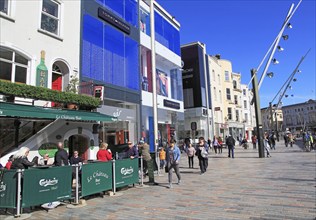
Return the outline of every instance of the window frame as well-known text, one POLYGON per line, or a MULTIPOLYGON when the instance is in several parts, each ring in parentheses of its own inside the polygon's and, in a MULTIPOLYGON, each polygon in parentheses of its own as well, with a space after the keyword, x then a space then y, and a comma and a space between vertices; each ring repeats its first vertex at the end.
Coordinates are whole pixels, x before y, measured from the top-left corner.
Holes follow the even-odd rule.
MULTIPOLYGON (((15 83, 27 84, 28 82, 28 77, 30 69, 30 59, 21 53, 14 50, 13 49, 1 46, 0 47, 10 51, 12 52, 12 55, 10 60, 6 58, 1 58, 0 56, 0 62, 7 63, 11 65, 11 71, 10 78, 11 76, 10 82, 15 83), (16 77, 17 67, 24 68, 25 68, 25 82, 20 82, 16 81, 16 77), (15 57, 16 59, 16 54, 17 54, 26 60, 26 64, 16 62, 15 57)), ((1 80, 5 80, 7 79, 3 79, 1 80)), ((7 81, 9 81, 8 79, 7 81)))
POLYGON ((40 13, 39 30, 42 32, 49 34, 49 35, 61 37, 62 15, 62 4, 60 1, 56 0, 42 0, 41 4, 40 13), (44 14, 46 16, 57 21, 57 29, 56 33, 53 32, 42 28, 42 18, 44 14), (58 9, 57 10, 58 16, 56 17, 47 12, 43 11, 44 3, 44 1, 49 1, 57 5, 58 9))
POLYGON ((227 100, 231 100, 231 95, 230 88, 226 88, 226 98, 227 100))

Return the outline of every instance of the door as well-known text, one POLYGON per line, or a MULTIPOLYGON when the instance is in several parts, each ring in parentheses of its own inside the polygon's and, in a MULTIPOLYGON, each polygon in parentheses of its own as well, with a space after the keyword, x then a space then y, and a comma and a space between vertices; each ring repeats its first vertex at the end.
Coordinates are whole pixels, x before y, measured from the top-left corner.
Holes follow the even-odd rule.
MULTIPOLYGON (((54 73, 53 72, 52 79, 52 90, 54 90, 61 91, 62 89, 62 75, 54 73)), ((57 107, 58 105, 58 103, 56 103, 52 102, 52 107, 57 107)))

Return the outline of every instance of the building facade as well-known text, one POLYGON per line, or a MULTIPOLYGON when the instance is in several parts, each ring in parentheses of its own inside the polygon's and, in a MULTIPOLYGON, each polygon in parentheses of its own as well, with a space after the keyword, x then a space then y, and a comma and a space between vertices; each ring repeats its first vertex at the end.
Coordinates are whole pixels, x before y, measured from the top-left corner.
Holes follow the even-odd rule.
POLYGON ((289 130, 293 133, 299 134, 300 132, 307 131, 315 132, 316 130, 316 100, 308 100, 308 101, 301 103, 286 106, 282 106, 283 120, 283 131, 285 130, 289 130))
POLYGON ((212 137, 214 133, 212 123, 211 99, 210 88, 210 78, 208 72, 209 72, 207 63, 208 59, 206 55, 206 46, 202 43, 197 42, 181 46, 181 53, 182 59, 184 63, 182 74, 185 115, 184 137, 190 137, 194 139, 200 136, 202 136, 207 139, 212 137))
POLYGON ((180 24, 166 11, 155 1, 153 2, 154 12, 154 19, 150 21, 151 15, 150 5, 149 1, 140 1, 140 53, 140 68, 142 96, 141 119, 141 135, 150 145, 151 152, 155 151, 154 136, 154 123, 158 123, 158 141, 159 146, 165 145, 172 138, 177 140, 181 138, 184 127, 184 114, 181 72, 180 39, 180 24), (153 65, 152 58, 152 41, 154 40, 155 61, 153 65), (157 108, 157 122, 154 121, 153 108, 157 108), (157 96, 157 106, 154 106, 153 100, 153 96, 157 96), (155 64, 155 71, 156 79, 153 78, 152 67, 155 64), (153 91, 153 80, 155 80, 156 86, 156 91, 153 91), (154 33, 151 33, 151 25, 153 24, 154 33))

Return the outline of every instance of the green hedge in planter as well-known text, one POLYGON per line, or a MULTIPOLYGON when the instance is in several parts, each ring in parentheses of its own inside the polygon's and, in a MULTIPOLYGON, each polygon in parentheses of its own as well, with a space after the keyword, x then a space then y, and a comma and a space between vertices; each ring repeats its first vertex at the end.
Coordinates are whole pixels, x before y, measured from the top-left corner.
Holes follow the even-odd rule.
POLYGON ((97 108, 100 104, 100 99, 82 94, 76 94, 67 92, 63 92, 42 87, 37 87, 29 85, 23 84, 18 84, 0 80, 0 93, 6 95, 10 95, 19 97, 35 99, 40 100, 50 101, 62 103, 71 103, 86 107, 97 108))

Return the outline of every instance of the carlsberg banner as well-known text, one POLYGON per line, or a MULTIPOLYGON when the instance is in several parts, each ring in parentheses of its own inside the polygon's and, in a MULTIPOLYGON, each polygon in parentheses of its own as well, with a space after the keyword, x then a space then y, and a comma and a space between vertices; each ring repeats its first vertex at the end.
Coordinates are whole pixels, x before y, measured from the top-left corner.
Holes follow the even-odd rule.
POLYGON ((139 181, 138 170, 139 172, 138 165, 138 158, 134 158, 136 159, 132 159, 116 160, 115 163, 115 171, 116 183, 116 187, 120 187, 136 183, 140 182, 139 181))
POLYGON ((45 203, 62 200, 70 199, 71 195, 72 166, 62 166, 60 167, 41 168, 27 169, 24 172, 23 184, 22 203, 22 207, 28 207, 45 203))

